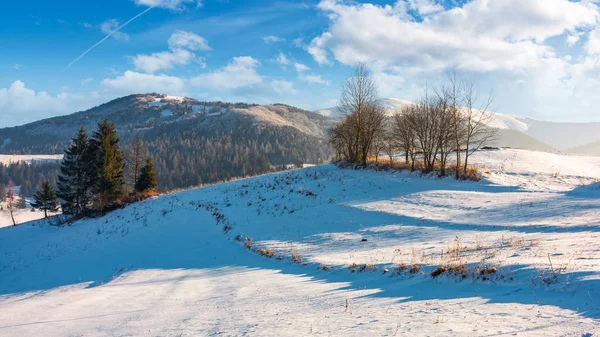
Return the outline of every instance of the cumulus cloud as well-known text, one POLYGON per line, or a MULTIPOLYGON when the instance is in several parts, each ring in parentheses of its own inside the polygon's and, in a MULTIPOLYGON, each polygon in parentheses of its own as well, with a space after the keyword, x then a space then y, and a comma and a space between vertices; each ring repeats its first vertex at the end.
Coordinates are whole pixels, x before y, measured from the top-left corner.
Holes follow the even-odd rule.
POLYGON ((332 0, 321 0, 317 7, 329 18, 329 26, 311 41, 306 49, 319 64, 326 65, 335 62, 350 66, 360 61, 367 62, 372 67, 374 75, 381 85, 382 94, 413 98, 410 94, 417 91, 414 86, 439 81, 445 71, 455 70, 477 79, 495 92, 501 103, 500 110, 509 113, 519 113, 543 119, 554 119, 568 112, 573 119, 575 111, 582 115, 595 116, 595 108, 600 102, 595 94, 600 88, 600 34, 598 1, 590 0, 575 1, 563 0, 477 0, 454 2, 451 8, 442 8, 441 1, 407 0, 388 5, 332 0), (583 40, 581 50, 572 50, 574 57, 566 56, 554 48, 558 45, 572 46, 583 40))
POLYGON ((294 86, 293 82, 281 80, 272 80, 270 84, 273 89, 277 94, 282 96, 289 95, 296 95, 297 91, 294 87, 294 86))
POLYGON ((169 38, 168 43, 170 49, 186 49, 194 51, 199 50, 206 51, 211 50, 211 48, 206 40, 202 37, 196 34, 191 32, 181 31, 177 31, 169 38))
POLYGON ((426 15, 439 12, 444 10, 443 6, 433 0, 408 0, 408 4, 410 8, 416 11, 422 15, 426 15))
MULTIPOLYGON (((463 6, 437 12, 417 22, 400 6, 364 4, 354 4, 333 0, 322 0, 317 7, 329 14, 331 24, 328 30, 313 40, 308 48, 309 52, 319 64, 329 64, 332 57, 343 64, 353 64, 359 61, 376 61, 391 64, 404 64, 427 69, 441 69, 453 67, 477 71, 506 70, 520 70, 541 60, 555 56, 552 48, 541 43, 548 38, 596 24, 598 19, 598 8, 591 2, 571 2, 567 0, 505 0, 501 1, 473 0, 463 6)), ((426 2, 413 1, 415 6, 426 2)))
POLYGON ((164 75, 157 75, 147 74, 131 71, 126 71, 124 74, 115 78, 108 78, 103 80, 101 84, 104 89, 111 92, 125 95, 135 93, 143 93, 158 92, 168 94, 185 95, 185 84, 184 80, 178 77, 164 75))
POLYGON ((0 120, 2 120, 2 127, 12 126, 31 122, 43 118, 69 113, 80 110, 90 108, 100 103, 102 99, 98 93, 92 92, 83 94, 70 92, 66 89, 54 96, 44 91, 37 92, 26 87, 24 82, 16 80, 7 88, 0 88, 0 120))
POLYGON ((107 35, 111 35, 114 39, 118 40, 122 40, 124 41, 129 40, 129 35, 125 33, 118 31, 117 30, 120 25, 118 21, 115 19, 110 19, 100 24, 100 29, 103 34, 107 35))
POLYGON ((585 48, 588 54, 593 55, 600 55, 600 28, 595 29, 589 33, 588 40, 586 45, 585 48))
POLYGON ((189 64, 194 61, 198 62, 203 68, 205 65, 204 60, 198 57, 189 50, 211 50, 205 39, 198 35, 190 32, 178 31, 172 35, 168 41, 170 51, 159 52, 148 55, 143 54, 139 54, 132 58, 135 69, 141 71, 151 74, 161 70, 171 69, 177 66, 184 66, 189 64))
POLYGON ((258 73, 256 69, 260 63, 254 58, 247 56, 240 56, 238 57, 234 57, 229 64, 222 68, 212 72, 196 76, 190 79, 190 84, 195 87, 215 89, 234 89, 255 84, 262 82, 262 78, 258 73))
POLYGON ((195 57, 195 55, 187 50, 179 49, 179 50, 155 53, 148 55, 138 55, 133 58, 133 62, 136 69, 152 74, 160 70, 170 69, 177 65, 188 65, 195 57))

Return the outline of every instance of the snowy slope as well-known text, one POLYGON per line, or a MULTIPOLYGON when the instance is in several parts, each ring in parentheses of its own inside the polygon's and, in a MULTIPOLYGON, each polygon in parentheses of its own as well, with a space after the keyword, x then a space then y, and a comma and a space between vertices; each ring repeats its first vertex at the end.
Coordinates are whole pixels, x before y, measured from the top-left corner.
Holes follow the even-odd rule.
POLYGON ((600 331, 600 251, 597 247, 600 224, 600 190, 593 183, 600 178, 600 158, 569 156, 517 150, 479 151, 471 161, 486 172, 482 183, 464 182, 402 173, 342 170, 329 166, 319 166, 206 187, 148 200, 114 212, 103 218, 83 220, 60 229, 41 222, 0 229, 0 336, 42 335, 47 336, 83 335, 88 336, 203 336, 226 335, 274 336, 322 335, 343 336, 479 336, 502 335, 537 336, 596 336, 600 331), (461 261, 473 267, 495 266, 497 273, 484 279, 478 274, 463 279, 449 275, 433 279, 429 273, 440 265, 461 261), (244 237, 251 237, 253 249, 271 249, 275 256, 269 259, 243 247, 244 237), (421 271, 413 274, 397 268, 402 264, 419 264, 421 271), (295 256, 303 262, 294 264, 289 257, 295 256))
POLYGON ((41 161, 61 161, 63 157, 62 153, 61 155, 12 155, 0 154, 0 163, 7 165, 11 163, 25 162, 30 163, 36 161, 40 162, 41 161))

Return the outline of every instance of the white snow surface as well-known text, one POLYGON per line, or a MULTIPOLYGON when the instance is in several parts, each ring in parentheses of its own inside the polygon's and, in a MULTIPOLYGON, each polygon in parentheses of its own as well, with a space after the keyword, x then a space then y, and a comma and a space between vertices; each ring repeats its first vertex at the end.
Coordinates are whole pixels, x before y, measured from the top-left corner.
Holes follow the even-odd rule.
POLYGON ((305 336, 598 336, 600 332, 600 219, 600 158, 569 156, 514 150, 476 152, 470 161, 485 172, 482 182, 463 182, 402 172, 339 169, 328 165, 268 175, 157 197, 113 212, 101 218, 83 220, 61 228, 39 221, 0 229, 0 336, 305 336), (479 275, 430 277, 430 273, 441 264, 463 262, 470 266, 494 266, 498 272, 484 279, 479 275), (234 239, 251 237, 254 247, 270 248, 281 260, 259 256, 234 239), (419 264, 421 271, 413 274, 393 269, 402 264, 419 264), (290 261, 291 255, 298 255, 307 265, 290 261), (225 223, 233 228, 227 234, 222 230, 225 223), (458 254, 451 247, 460 247, 458 254))
POLYGON ((63 156, 62 154, 58 155, 16 155, 0 154, 0 163, 7 165, 11 163, 15 163, 22 162, 30 163, 34 161, 58 161, 62 160, 63 156))

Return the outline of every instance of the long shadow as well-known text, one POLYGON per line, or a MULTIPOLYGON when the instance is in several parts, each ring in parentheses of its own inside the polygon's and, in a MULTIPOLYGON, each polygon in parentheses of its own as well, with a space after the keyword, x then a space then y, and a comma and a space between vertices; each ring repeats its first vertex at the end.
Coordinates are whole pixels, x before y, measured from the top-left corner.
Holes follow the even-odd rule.
MULTIPOLYGON (((99 240, 93 245, 76 254, 58 255, 49 260, 40 261, 30 267, 21 266, 15 271, 8 269, 0 271, 0 294, 5 296, 0 305, 10 305, 12 299, 30 292, 51 290, 60 287, 85 283, 94 286, 102 286, 121 274, 133 270, 201 270, 230 269, 241 270, 266 269, 279 270, 283 273, 325 282, 347 282, 351 283, 339 289, 380 289, 369 297, 407 298, 398 301, 447 300, 470 296, 486 298, 490 303, 546 304, 575 311, 583 316, 596 319, 600 318, 600 280, 587 277, 593 273, 572 273, 563 275, 579 285, 574 294, 589 294, 586 298, 542 287, 529 287, 525 285, 508 283, 499 285, 487 282, 458 282, 446 279, 432 279, 426 276, 395 278, 378 273, 352 274, 344 270, 326 272, 272 259, 267 259, 248 252, 239 243, 229 242, 206 211, 183 208, 178 210, 175 217, 167 211, 162 217, 157 215, 163 206, 168 210, 169 202, 175 197, 167 197, 147 204, 155 215, 145 215, 149 222, 143 225, 136 223, 139 229, 116 240, 99 240), (535 294, 536 289, 546 294, 539 299, 535 294)), ((337 230, 349 231, 392 224, 406 224, 423 227, 485 232, 506 230, 506 226, 496 227, 459 223, 425 221, 417 218, 378 212, 380 216, 374 217, 372 212, 354 207, 340 207, 341 222, 337 230), (354 218, 367 219, 359 223, 348 224, 347 220, 354 218)), ((566 228, 558 226, 543 226, 539 228, 513 227, 508 229, 524 233, 555 231, 599 231, 594 227, 590 228, 580 225, 566 228)), ((31 227, 1 229, 6 241, 27 235, 31 227)), ((94 235, 95 227, 91 227, 91 223, 79 223, 72 227, 60 230, 80 230, 87 225, 85 235, 94 235)), ((128 213, 132 209, 118 210, 105 221, 118 221, 118 217, 128 213)), ((519 189, 490 186, 485 190, 501 192, 514 192, 519 189)), ((323 227, 316 226, 300 234, 305 235, 323 233, 323 227)), ((177 196, 182 204, 194 199, 192 194, 177 196)), ((530 266, 516 265, 510 267, 516 270, 531 270, 530 266)), ((470 190, 469 184, 456 184, 457 190, 470 190)), ((390 195, 398 196, 398 189, 377 199, 383 200, 390 195)), ((352 198, 354 202, 363 201, 359 198, 352 198)), ((412 189, 405 194, 416 193, 412 189)))
MULTIPOLYGON (((579 282, 576 293, 587 293, 591 300, 587 304, 583 298, 540 287, 532 289, 546 293, 539 299, 531 289, 521 284, 494 284, 487 282, 456 281, 442 278, 433 280, 426 275, 392 277, 376 272, 360 274, 352 274, 345 270, 327 272, 282 261, 261 257, 244 249, 241 244, 227 240, 210 216, 203 211, 178 211, 177 221, 168 218, 160 219, 171 223, 160 226, 155 222, 146 228, 117 240, 111 240, 80 253, 56 258, 18 271, 19 277, 8 281, 8 272, 0 273, 0 295, 7 295, 1 305, 10 305, 11 299, 26 292, 51 290, 59 287, 85 283, 108 287, 114 277, 132 270, 194 270, 223 273, 267 269, 304 278, 306 282, 341 282, 339 290, 377 289, 377 292, 366 297, 400 298, 399 302, 446 300, 468 297, 479 297, 487 299, 489 303, 508 303, 552 305, 577 312, 582 316, 596 319, 600 318, 600 308, 596 299, 600 299, 600 280, 585 278, 590 273, 575 273, 564 275, 574 282, 579 282), (199 231, 197 226, 201 226, 206 230, 199 231)), ((512 266, 515 271, 530 268, 527 266, 512 266)), ((426 272, 434 266, 424 266, 426 272)), ((169 280, 150 281, 148 282, 164 282, 169 280)))

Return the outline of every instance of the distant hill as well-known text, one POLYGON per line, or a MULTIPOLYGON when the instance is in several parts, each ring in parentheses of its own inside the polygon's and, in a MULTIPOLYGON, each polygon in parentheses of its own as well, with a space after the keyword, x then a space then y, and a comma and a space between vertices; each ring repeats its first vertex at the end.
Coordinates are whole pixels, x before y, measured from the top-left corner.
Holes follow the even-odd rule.
POLYGON ((11 154, 62 154, 79 127, 84 126, 90 135, 100 121, 107 119, 114 123, 125 147, 136 136, 140 136, 148 146, 154 158, 160 185, 167 188, 179 188, 252 174, 268 172, 273 166, 288 164, 298 160, 310 163, 328 160, 331 154, 326 139, 326 130, 334 120, 324 116, 283 104, 263 105, 217 102, 205 102, 185 97, 179 97, 156 94, 139 94, 119 98, 88 110, 69 115, 51 118, 15 127, 0 129, 0 153, 11 154))
POLYGON ((594 156, 600 156, 600 141, 596 141, 598 142, 595 142, 580 146, 569 149, 564 152, 567 152, 573 154, 583 155, 594 156))

